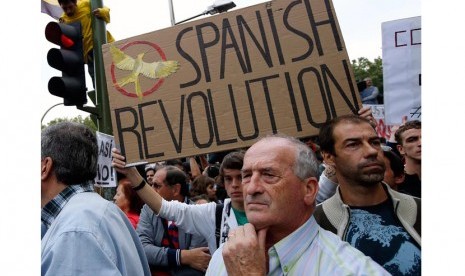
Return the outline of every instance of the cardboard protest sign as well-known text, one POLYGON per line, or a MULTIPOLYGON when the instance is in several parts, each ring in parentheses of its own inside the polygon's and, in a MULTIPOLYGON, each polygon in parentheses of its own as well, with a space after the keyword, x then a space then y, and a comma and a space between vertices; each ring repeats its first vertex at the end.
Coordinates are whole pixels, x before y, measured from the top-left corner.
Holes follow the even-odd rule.
POLYGON ((382 23, 383 53, 384 103, 385 107, 386 123, 392 125, 401 125, 403 116, 407 116, 408 120, 421 120, 421 16, 402 19, 382 23))
POLYGON ((282 1, 278 0, 264 3, 122 40, 102 46, 115 142, 119 145, 128 162, 134 164, 141 161, 152 162, 206 153, 246 147, 267 134, 284 133, 298 138, 316 135, 320 126, 334 117, 349 113, 356 113, 361 105, 350 62, 332 3, 327 0, 282 1))
POLYGON ((116 187, 116 172, 111 164, 112 157, 111 156, 111 150, 114 144, 114 140, 113 136, 108 135, 104 133, 97 132, 96 133, 99 150, 98 159, 97 175, 95 179, 95 185, 98 186, 107 188, 112 187, 116 187))

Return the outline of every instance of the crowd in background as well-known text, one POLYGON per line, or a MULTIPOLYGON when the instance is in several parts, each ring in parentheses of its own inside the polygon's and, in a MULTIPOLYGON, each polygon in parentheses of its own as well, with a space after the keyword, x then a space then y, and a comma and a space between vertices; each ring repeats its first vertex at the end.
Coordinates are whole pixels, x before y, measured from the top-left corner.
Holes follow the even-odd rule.
MULTIPOLYGON (((81 160, 85 154, 92 155, 96 145, 91 141, 96 138, 83 126, 73 123, 62 123, 44 129, 42 135, 42 274, 54 274, 89 266, 85 260, 82 264, 71 264, 76 242, 82 250, 97 259, 106 258, 110 268, 132 273, 122 275, 220 275, 244 265, 235 258, 252 254, 262 256, 264 247, 269 254, 278 249, 277 262, 285 262, 287 257, 279 255, 279 245, 296 247, 282 239, 302 235, 288 220, 299 220, 300 216, 309 219, 299 224, 311 233, 323 229, 331 231, 334 236, 323 238, 327 242, 331 239, 332 246, 341 247, 339 254, 355 257, 351 265, 338 263, 323 251, 317 261, 305 252, 301 257, 317 262, 320 272, 347 266, 350 271, 361 271, 368 269, 394 275, 420 275, 421 265, 421 121, 409 121, 395 128, 392 139, 385 141, 377 136, 372 118, 354 115, 345 115, 334 119, 320 129, 319 136, 301 139, 278 135, 264 137, 249 148, 163 161, 126 169, 124 158, 117 149, 113 149, 113 165, 117 171, 118 184, 113 203, 91 195, 93 175, 90 170, 96 160, 81 160), (270 206, 270 220, 262 218, 266 213, 263 206, 270 206), (126 225, 120 232, 114 232, 115 225, 126 225), (70 152, 59 151, 65 141, 70 152), (108 204, 118 207, 125 220, 112 208, 108 204), (83 139, 87 139, 88 152, 81 144, 83 139), (66 216, 80 218, 71 224, 66 216), (264 222, 268 233, 263 235, 261 228, 264 222), (124 247, 118 249, 110 245, 115 242, 124 247), (265 240, 272 243, 255 248, 265 240), (344 248, 342 241, 351 245, 350 249, 344 248), (282 228, 290 228, 283 237, 282 228), (293 176, 285 173, 291 167, 293 176), (302 183, 306 187, 304 191, 298 188, 302 183), (74 159, 67 159, 74 154, 79 155, 74 159), (67 254, 56 253, 67 249, 67 254), (295 149, 297 154, 288 156, 295 149), (130 259, 133 265, 127 266, 130 259)), ((270 255, 245 264, 253 271, 286 270, 286 266, 272 264, 270 255)), ((298 261, 294 271, 305 271, 310 268, 303 262, 298 261)), ((104 271, 104 265, 90 262, 89 269, 104 271)))

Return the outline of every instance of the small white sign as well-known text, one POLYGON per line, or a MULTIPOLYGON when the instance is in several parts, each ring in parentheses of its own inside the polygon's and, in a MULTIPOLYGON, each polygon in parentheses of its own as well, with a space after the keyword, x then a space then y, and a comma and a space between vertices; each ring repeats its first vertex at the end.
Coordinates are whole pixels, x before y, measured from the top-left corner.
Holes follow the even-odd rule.
POLYGON ((421 120, 421 16, 414 17, 385 22, 382 23, 383 67, 384 96, 385 114, 385 120, 387 125, 401 125, 403 116, 407 116, 408 120, 421 120))
POLYGON ((96 133, 99 151, 98 156, 98 162, 97 175, 95 179, 95 185, 98 186, 107 188, 108 187, 116 187, 116 172, 111 164, 112 159, 111 154, 111 150, 114 144, 114 137, 97 131, 96 133))
POLYGON ((391 128, 394 126, 386 124, 385 115, 385 109, 384 105, 363 105, 364 107, 366 106, 370 106, 372 110, 372 115, 374 119, 375 119, 377 124, 376 129, 376 131, 379 137, 384 138, 387 140, 389 139, 392 133, 391 132, 391 128))

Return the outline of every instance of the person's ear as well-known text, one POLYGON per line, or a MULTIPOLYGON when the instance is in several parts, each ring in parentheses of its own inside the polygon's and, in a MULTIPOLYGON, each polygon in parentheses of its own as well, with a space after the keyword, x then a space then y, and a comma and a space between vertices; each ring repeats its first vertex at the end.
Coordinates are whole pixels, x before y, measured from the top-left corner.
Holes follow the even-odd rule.
POLYGON ((181 185, 182 184, 178 183, 172 186, 173 192, 173 196, 176 197, 180 195, 181 195, 181 185))
POLYGON ((41 161, 41 180, 45 180, 46 179, 51 175, 53 165, 53 161, 50 157, 46 157, 42 160, 41 161))
POLYGON ((405 152, 402 145, 398 144, 397 143, 397 148, 399 152, 402 156, 405 155, 405 152))
POLYGON ((305 193, 304 200, 307 205, 312 206, 313 206, 316 200, 316 196, 318 192, 319 187, 317 178, 315 177, 310 177, 304 180, 305 188, 305 193))

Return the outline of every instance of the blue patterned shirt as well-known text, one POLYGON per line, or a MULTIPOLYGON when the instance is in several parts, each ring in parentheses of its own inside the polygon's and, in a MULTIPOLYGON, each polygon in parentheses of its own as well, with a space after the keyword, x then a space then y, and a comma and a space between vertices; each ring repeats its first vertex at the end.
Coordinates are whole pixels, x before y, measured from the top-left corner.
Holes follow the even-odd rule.
MULTIPOLYGON (((309 220, 295 231, 277 243, 268 250, 269 260, 269 275, 376 275, 391 275, 370 258, 366 256, 358 250, 354 248, 334 234, 321 228, 312 216, 309 220)), ((207 271, 207 275, 227 275, 222 255, 222 245, 214 254, 211 260, 207 271)))

